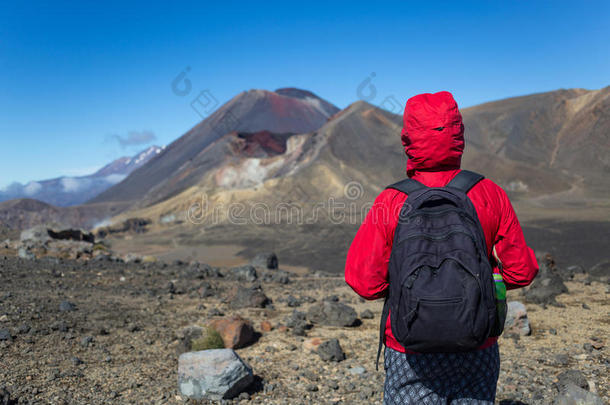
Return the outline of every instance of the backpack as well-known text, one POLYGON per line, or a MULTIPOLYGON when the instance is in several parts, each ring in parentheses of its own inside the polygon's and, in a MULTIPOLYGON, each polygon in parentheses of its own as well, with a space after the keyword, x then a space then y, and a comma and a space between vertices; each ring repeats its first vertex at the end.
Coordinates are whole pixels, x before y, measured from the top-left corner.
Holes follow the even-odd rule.
POLYGON ((422 353, 471 351, 482 345, 489 336, 501 335, 504 321, 498 314, 496 306, 496 288, 492 268, 487 254, 485 237, 475 209, 466 193, 484 177, 476 173, 464 170, 456 175, 446 187, 428 187, 412 179, 406 179, 387 187, 406 193, 408 197, 401 209, 394 237, 388 270, 389 274, 389 293, 384 304, 380 327, 380 338, 377 363, 384 338, 388 311, 391 311, 391 330, 398 342, 406 349, 422 353))

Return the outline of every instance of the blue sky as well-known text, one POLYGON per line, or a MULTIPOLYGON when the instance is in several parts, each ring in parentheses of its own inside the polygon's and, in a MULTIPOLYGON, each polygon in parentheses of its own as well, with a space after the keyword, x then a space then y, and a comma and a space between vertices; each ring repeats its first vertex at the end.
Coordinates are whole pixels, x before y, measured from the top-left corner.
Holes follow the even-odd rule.
POLYGON ((132 154, 153 143, 168 144, 202 119, 189 105, 199 91, 207 89, 221 104, 241 91, 254 88, 273 89, 290 86, 308 89, 343 108, 358 99, 357 88, 370 75, 378 94, 371 102, 379 104, 389 95, 403 102, 416 93, 446 90, 453 92, 461 107, 512 96, 572 87, 595 89, 610 85, 610 2, 518 1, 496 2, 285 2, 204 2, 164 4, 153 2, 53 2, 3 2, 0 6, 0 188, 10 183, 88 173, 117 157, 132 154), (185 68, 193 89, 186 97, 172 93, 172 82, 185 68))

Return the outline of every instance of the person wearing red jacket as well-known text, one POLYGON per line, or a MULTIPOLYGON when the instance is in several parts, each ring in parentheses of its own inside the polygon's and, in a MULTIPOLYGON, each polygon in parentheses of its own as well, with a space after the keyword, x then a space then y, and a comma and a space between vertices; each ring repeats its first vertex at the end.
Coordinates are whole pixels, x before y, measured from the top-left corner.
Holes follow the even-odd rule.
MULTIPOLYGON (((390 313, 385 326, 385 369, 384 404, 493 404, 499 371, 499 357, 497 337, 491 337, 475 352, 449 353, 416 353, 408 351, 397 342, 391 331, 390 313)), ((408 158, 406 175, 429 187, 442 187, 448 184, 459 171, 464 145, 464 124, 456 102, 449 91, 430 94, 420 94, 409 99, 404 110, 401 140, 408 158)), ((475 208, 485 236, 487 252, 495 265, 494 272, 500 274, 508 290, 530 285, 538 271, 538 266, 533 250, 526 245, 520 224, 505 191, 489 179, 482 179, 467 194, 475 208)), ((399 213, 408 195, 394 189, 386 189, 379 194, 360 227, 348 251, 345 269, 345 280, 358 295, 369 300, 384 298, 388 292, 388 265, 399 213)))

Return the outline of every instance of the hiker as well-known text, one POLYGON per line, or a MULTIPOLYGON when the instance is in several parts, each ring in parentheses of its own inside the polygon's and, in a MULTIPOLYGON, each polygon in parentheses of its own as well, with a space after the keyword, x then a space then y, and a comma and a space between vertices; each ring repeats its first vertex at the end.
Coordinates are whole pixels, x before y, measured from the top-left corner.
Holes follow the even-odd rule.
POLYGON ((384 404, 494 404, 500 362, 497 337, 502 331, 506 312, 505 290, 528 286, 537 274, 538 267, 533 251, 526 245, 521 227, 506 193, 492 181, 460 168, 464 144, 464 126, 457 104, 448 91, 431 94, 420 94, 408 100, 404 111, 401 138, 407 157, 407 179, 390 186, 379 194, 358 231, 349 249, 345 269, 345 280, 358 295, 369 300, 386 298, 382 316, 380 339, 385 345, 384 356, 385 373, 384 404))

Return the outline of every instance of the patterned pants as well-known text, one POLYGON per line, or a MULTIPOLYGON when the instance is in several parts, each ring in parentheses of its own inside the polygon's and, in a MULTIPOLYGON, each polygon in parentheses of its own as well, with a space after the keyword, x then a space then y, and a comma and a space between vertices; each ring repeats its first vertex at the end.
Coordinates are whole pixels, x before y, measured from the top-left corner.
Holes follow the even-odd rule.
POLYGON ((455 353, 407 354, 385 347, 385 364, 386 376, 384 388, 384 405, 403 404, 444 405, 449 404, 453 405, 470 404, 493 405, 495 399, 496 387, 499 374, 500 362, 499 350, 497 343, 488 348, 471 352, 455 353))

